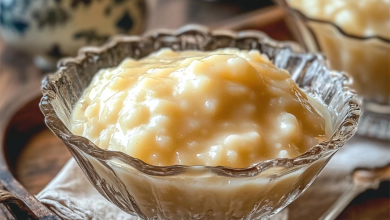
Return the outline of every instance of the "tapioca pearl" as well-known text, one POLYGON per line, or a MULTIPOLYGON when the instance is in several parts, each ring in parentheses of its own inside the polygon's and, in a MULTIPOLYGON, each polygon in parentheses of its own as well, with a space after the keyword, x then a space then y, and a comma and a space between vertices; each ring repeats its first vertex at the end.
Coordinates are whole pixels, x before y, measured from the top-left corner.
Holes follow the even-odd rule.
POLYGON ((192 80, 197 80, 195 79, 197 78, 194 77, 190 78, 180 79, 175 85, 173 89, 173 93, 175 96, 182 97, 191 97, 193 94, 193 90, 192 92, 193 87, 192 80))
POLYGON ((99 141, 99 147, 103 149, 108 149, 110 142, 111 139, 113 134, 115 133, 116 129, 116 125, 112 124, 105 129, 101 131, 99 141))
POLYGON ((195 118, 190 118, 186 120, 186 124, 187 132, 190 132, 199 131, 201 127, 201 122, 195 118))
POLYGON ((167 136, 158 135, 154 138, 156 139, 157 147, 158 145, 160 149, 164 151, 170 151, 172 148, 172 142, 173 144, 171 137, 167 136))
POLYGON ((255 63, 263 63, 269 66, 271 65, 274 66, 274 64, 269 60, 268 56, 264 54, 260 54, 258 50, 251 49, 253 50, 250 50, 248 54, 249 54, 250 60, 251 61, 253 61, 255 63))
POLYGON ((298 120, 297 122, 297 118, 293 115, 289 113, 283 113, 277 117, 276 120, 278 124, 277 127, 278 127, 278 131, 276 132, 281 139, 286 141, 287 142, 298 142, 302 136, 302 132, 298 120))
POLYGON ((220 82, 211 79, 210 77, 201 75, 196 78, 197 79, 192 81, 193 87, 195 89, 194 93, 200 94, 198 95, 204 94, 204 95, 217 92, 216 90, 215 92, 215 87, 219 85, 217 84, 220 82))
POLYGON ((239 160, 240 160, 240 156, 238 152, 237 151, 228 149, 226 154, 227 160, 229 164, 235 164, 240 163, 239 160))
POLYGON ((126 70, 128 69, 121 69, 121 71, 118 71, 116 77, 120 77, 125 78, 128 80, 129 80, 131 86, 132 86, 138 81, 139 77, 140 77, 147 73, 148 69, 144 66, 140 64, 137 66, 136 66, 129 68, 131 71, 126 70))
POLYGON ((83 115, 83 111, 84 113, 85 111, 88 106, 89 105, 84 104, 84 101, 83 103, 80 99, 80 101, 76 103, 73 109, 73 113, 75 116, 79 116, 83 115))
POLYGON ((193 96, 201 96, 206 93, 204 90, 204 86, 208 87, 205 84, 205 80, 199 77, 197 77, 187 81, 186 84, 186 88, 182 91, 186 94, 193 96))
POLYGON ((129 101, 140 102, 138 103, 145 101, 147 97, 147 93, 146 95, 147 90, 143 88, 139 87, 135 87, 129 90, 128 89, 126 101, 128 100, 129 101))
POLYGON ((99 123, 98 118, 96 115, 95 117, 91 118, 89 122, 88 120, 87 127, 85 130, 85 134, 92 139, 98 139, 102 130, 106 128, 107 127, 103 124, 99 123))
POLYGON ((99 113, 99 122, 103 124, 113 124, 117 122, 118 121, 119 113, 121 110, 123 106, 123 98, 124 100, 123 94, 118 94, 118 97, 114 97, 110 99, 105 102, 103 108, 99 113))
POLYGON ((225 157, 224 151, 225 149, 220 145, 213 145, 215 146, 211 146, 206 152, 202 153, 200 158, 203 162, 204 161, 208 162, 208 165, 212 165, 221 164, 224 160, 226 156, 225 157))
POLYGON ((226 69, 227 68, 223 65, 220 65, 220 63, 226 63, 227 60, 232 56, 236 57, 238 55, 227 54, 223 53, 220 53, 216 54, 209 54, 203 57, 200 61, 200 62, 204 63, 208 66, 208 70, 210 70, 217 71, 226 69))
MULTIPOLYGON (((115 75, 116 74, 112 74, 115 70, 115 68, 108 68, 106 72, 107 72, 106 74, 102 74, 100 75, 103 80, 104 78, 104 81, 109 82, 115 75)), ((101 70, 98 72, 102 71, 104 70, 101 70)), ((102 82, 101 80, 100 82, 102 82)), ((99 83, 98 81, 97 83, 99 83)))
MULTIPOLYGON (((155 86, 161 83, 161 79, 159 78, 150 77, 149 75, 142 75, 138 80, 138 84, 137 82, 136 87, 145 88, 149 88, 153 89, 155 86)), ((150 90, 148 91, 152 91, 154 90, 150 90)))
POLYGON ((149 127, 154 128, 152 127, 158 128, 162 127, 166 128, 170 128, 171 126, 171 120, 167 116, 159 115, 155 115, 150 118, 150 120, 148 126, 149 127))
POLYGON ((152 99, 147 102, 144 105, 148 107, 152 115, 153 114, 158 114, 165 115, 170 117, 174 117, 180 114, 181 110, 179 104, 173 101, 161 99, 152 99))
POLYGON ((284 99, 283 97, 278 97, 274 98, 271 98, 268 104, 269 108, 271 109, 277 107, 283 110, 287 109, 286 108, 286 106, 284 102, 283 103, 284 99))
POLYGON ((123 131, 121 131, 118 127, 115 132, 114 131, 109 141, 109 144, 107 150, 111 150, 124 152, 125 153, 129 152, 128 145, 128 138, 130 137, 133 130, 123 131))
POLYGON ((303 150, 305 150, 305 151, 311 148, 312 147, 313 147, 317 144, 318 144, 319 141, 315 138, 310 136, 311 135, 304 134, 303 138, 304 140, 303 142, 305 143, 302 145, 307 146, 307 148, 303 150))
POLYGON ((227 60, 227 71, 221 72, 222 76, 228 80, 239 83, 244 84, 248 86, 256 86, 263 85, 263 80, 261 76, 256 70, 256 69, 251 66, 246 60, 240 57, 232 57, 227 60))
POLYGON ((281 150, 278 155, 277 157, 280 158, 289 158, 290 157, 287 151, 285 150, 281 150))
POLYGON ((204 103, 204 108, 203 108, 206 114, 207 113, 209 115, 215 115, 219 109, 219 105, 220 105, 219 101, 218 101, 215 99, 207 99, 204 103))
MULTIPOLYGON (((187 67, 183 69, 183 73, 187 75, 191 75, 196 76, 202 75, 206 72, 209 67, 207 64, 207 63, 197 60, 191 59, 184 59, 182 62, 183 65, 187 66, 187 67), (188 66, 185 64, 189 64, 188 66)), ((178 76, 177 74, 176 76, 178 76)))
POLYGON ((121 114, 118 120, 119 123, 122 130, 123 131, 129 130, 134 128, 140 126, 140 125, 149 123, 150 117, 150 112, 148 108, 142 105, 134 105, 133 107, 129 108, 129 110, 122 113, 121 114))
POLYGON ((126 78, 118 77, 116 77, 112 79, 108 86, 109 89, 116 91, 122 91, 128 88, 131 84, 129 83, 132 81, 126 78))
POLYGON ((184 100, 182 99, 178 101, 179 108, 183 111, 189 111, 191 109, 191 105, 189 101, 190 100, 184 100))
POLYGON ((172 97, 173 91, 173 90, 172 86, 169 85, 174 83, 168 79, 162 79, 160 84, 156 85, 156 87, 152 89, 156 90, 155 97, 158 98, 165 100, 169 100, 174 101, 172 97))
POLYGON ((232 82, 226 82, 225 86, 226 90, 230 95, 237 96, 244 95, 248 93, 249 89, 249 88, 244 85, 238 83, 232 82))
POLYGON ((87 107, 85 111, 84 116, 88 118, 92 118, 99 115, 100 109, 100 104, 97 102, 96 102, 92 104, 87 107))
MULTIPOLYGON (((152 69, 147 69, 145 73, 148 74, 155 74, 162 71, 161 70, 160 68, 150 68, 152 69)), ((142 78, 147 77, 144 75, 139 76, 142 78)))
POLYGON ((127 150, 129 154, 136 158, 143 160, 148 163, 149 162, 145 159, 149 159, 149 155, 154 152, 150 152, 150 148, 148 147, 138 147, 141 146, 154 146, 156 145, 155 138, 153 132, 151 132, 147 130, 139 130, 139 132, 135 133, 128 139, 127 150))
POLYGON ((234 150, 241 153, 247 153, 249 152, 257 146, 258 146, 261 140, 261 139, 260 135, 256 132, 252 131, 254 132, 249 132, 240 134, 228 135, 223 142, 224 146, 228 149, 234 150))
POLYGON ((76 122, 72 124, 72 133, 76 135, 83 135, 86 128, 86 123, 83 121, 79 121, 81 122, 76 122))

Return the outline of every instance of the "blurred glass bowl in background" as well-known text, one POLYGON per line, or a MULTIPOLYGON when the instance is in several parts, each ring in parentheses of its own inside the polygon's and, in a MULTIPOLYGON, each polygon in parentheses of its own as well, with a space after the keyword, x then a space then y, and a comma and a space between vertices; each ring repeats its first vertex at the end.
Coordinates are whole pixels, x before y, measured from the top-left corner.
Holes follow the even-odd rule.
MULTIPOLYGON (((334 17, 327 20, 323 20, 310 17, 301 11, 290 6, 287 0, 275 0, 278 4, 285 8, 288 13, 288 21, 292 31, 298 41, 310 52, 321 52, 325 55, 329 62, 330 68, 346 72, 352 77, 353 81, 352 87, 356 90, 358 94, 364 98, 363 109, 364 113, 359 124, 358 134, 388 140, 390 139, 390 38, 375 35, 363 36, 353 35, 331 21, 334 17)), ((326 3, 331 5, 333 1, 321 1, 316 2, 312 0, 313 5, 326 3)), ((365 28, 364 23, 359 23, 356 19, 356 25, 362 25, 361 29, 365 28)), ((323 4, 321 10, 326 12, 323 4)), ((306 3, 309 1, 300 1, 300 3, 306 3)), ((313 13, 317 10, 311 7, 313 13)), ((303 8, 308 5, 302 5, 303 8)), ((340 10, 332 13, 340 12, 340 10)), ((335 2, 341 4, 342 2, 335 2)), ((326 16, 321 14, 322 17, 326 16)))
POLYGON ((261 32, 251 31, 238 32, 222 31, 211 32, 203 26, 186 26, 175 31, 161 30, 142 37, 131 36, 115 38, 103 47, 88 47, 81 50, 78 57, 61 60, 57 73, 47 76, 42 83, 43 97, 40 104, 47 125, 66 145, 92 184, 103 196, 126 212, 144 219, 264 219, 277 213, 299 196, 314 180, 329 160, 355 133, 360 113, 359 100, 348 86, 350 82, 349 78, 341 73, 329 70, 325 65, 325 61, 320 55, 300 53, 301 49, 295 44, 274 41, 261 32), (330 139, 319 143, 300 156, 291 159, 281 158, 264 161, 247 168, 238 169, 218 166, 189 166, 177 165, 164 167, 147 164, 122 152, 103 150, 84 137, 74 135, 69 131, 71 113, 75 104, 96 73, 101 69, 118 66, 124 58, 131 57, 137 59, 144 57, 164 47, 168 47, 174 50, 212 50, 229 47, 247 50, 255 49, 265 54, 280 68, 288 70, 300 88, 312 96, 323 102, 330 114, 329 122, 332 126, 330 139))

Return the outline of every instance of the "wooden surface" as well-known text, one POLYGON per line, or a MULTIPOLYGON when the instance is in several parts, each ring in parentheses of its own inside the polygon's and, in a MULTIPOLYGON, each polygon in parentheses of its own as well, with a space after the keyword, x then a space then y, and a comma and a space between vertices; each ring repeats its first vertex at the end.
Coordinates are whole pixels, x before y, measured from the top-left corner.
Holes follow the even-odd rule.
MULTIPOLYGON (((23 116, 12 122, 17 128, 8 138, 13 138, 10 142, 11 147, 9 161, 10 168, 16 178, 31 194, 35 194, 44 188, 47 184, 59 171, 66 162, 71 156, 62 142, 43 126, 43 118, 37 106, 39 99, 35 99, 18 114, 23 116), (27 128, 23 126, 23 121, 32 121, 41 122, 41 125, 27 128)), ((0 41, 0 111, 5 111, 8 107, 6 104, 12 97, 23 89, 28 88, 38 89, 43 73, 33 65, 31 57, 6 47, 0 41)), ((340 215, 339 219, 390 219, 390 185, 384 182, 378 190, 371 190, 364 193, 354 200, 348 208, 340 215)), ((252 20, 241 27, 263 30, 273 38, 281 40, 289 40, 292 38, 285 25, 284 21, 279 18, 274 20, 271 25, 259 26, 254 24, 264 24, 260 21, 252 20)), ((153 24, 161 27, 170 27, 168 23, 159 25, 153 24)), ((189 21, 184 21, 175 24, 177 27, 189 21)), ((8 120, 10 118, 2 118, 0 121, 8 120)))
POLYGON ((36 194, 42 190, 60 170, 63 166, 71 157, 71 155, 64 145, 61 140, 56 137, 50 130, 44 129, 31 138, 18 158, 15 171, 16 177, 32 194, 36 194))
POLYGON ((15 176, 32 194, 36 194, 41 191, 43 187, 47 185, 63 166, 71 157, 71 155, 61 140, 54 135, 43 123, 44 119, 38 107, 39 98, 38 96, 16 113, 18 115, 11 119, 10 125, 7 130, 8 134, 7 138, 5 140, 6 146, 13 149, 16 149, 16 152, 8 153, 10 156, 9 163, 15 176))

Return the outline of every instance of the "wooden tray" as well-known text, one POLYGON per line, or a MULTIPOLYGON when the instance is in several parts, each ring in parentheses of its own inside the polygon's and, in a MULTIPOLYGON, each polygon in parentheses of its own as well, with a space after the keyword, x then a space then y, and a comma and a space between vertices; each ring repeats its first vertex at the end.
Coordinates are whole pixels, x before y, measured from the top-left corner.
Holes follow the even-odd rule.
POLYGON ((44 123, 44 119, 39 109, 40 89, 36 88, 27 88, 14 96, 13 101, 8 103, 1 116, 0 129, 5 132, 0 135, 0 143, 2 147, 0 155, 0 196, 4 206, 0 208, 4 215, 0 219, 13 219, 12 214, 18 219, 59 219, 58 217, 38 201, 30 194, 36 194, 55 176, 66 162, 71 156, 67 149, 58 138, 47 129, 44 123))

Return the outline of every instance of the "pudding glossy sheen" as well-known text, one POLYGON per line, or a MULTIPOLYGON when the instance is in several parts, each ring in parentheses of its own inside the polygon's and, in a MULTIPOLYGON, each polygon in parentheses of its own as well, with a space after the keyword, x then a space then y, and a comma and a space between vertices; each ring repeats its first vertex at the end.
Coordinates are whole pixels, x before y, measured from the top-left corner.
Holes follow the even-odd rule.
POLYGON ((227 49, 208 52, 193 51, 175 52, 166 48, 140 60, 128 59, 115 68, 102 70, 96 74, 90 85, 76 105, 72 115, 72 130, 75 134, 85 136, 102 149, 122 151, 149 164, 165 166, 178 164, 185 165, 197 165, 224 166, 241 168, 266 160, 281 157, 293 157, 298 156, 317 143, 318 139, 325 136, 325 120, 309 102, 307 97, 296 85, 286 71, 278 69, 264 56, 255 51, 242 51, 234 49, 227 49))

